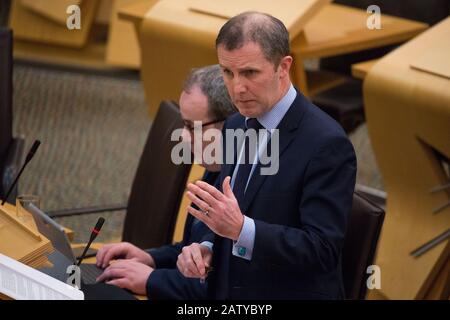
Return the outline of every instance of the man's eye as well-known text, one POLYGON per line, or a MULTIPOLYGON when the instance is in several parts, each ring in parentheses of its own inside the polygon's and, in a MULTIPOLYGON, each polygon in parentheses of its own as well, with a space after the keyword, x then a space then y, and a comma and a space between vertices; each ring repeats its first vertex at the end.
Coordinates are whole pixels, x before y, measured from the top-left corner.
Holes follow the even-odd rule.
POLYGON ((230 70, 224 69, 223 71, 224 75, 228 76, 232 76, 232 72, 230 70))
POLYGON ((243 72, 245 76, 251 76, 257 73, 256 72, 255 70, 254 70, 246 70, 243 72))

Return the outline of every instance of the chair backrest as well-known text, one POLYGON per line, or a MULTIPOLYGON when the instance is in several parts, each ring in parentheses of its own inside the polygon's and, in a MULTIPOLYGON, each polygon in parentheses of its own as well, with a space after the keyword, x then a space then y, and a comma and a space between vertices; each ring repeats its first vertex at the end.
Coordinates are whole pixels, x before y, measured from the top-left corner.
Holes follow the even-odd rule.
POLYGON ((163 101, 154 120, 145 145, 135 176, 130 194, 123 232, 123 241, 128 241, 142 248, 149 248, 171 243, 179 207, 191 166, 182 164, 176 166, 171 159, 171 151, 178 141, 170 141, 173 130, 184 127, 176 102, 163 101))
POLYGON ((0 27, 2 26, 6 26, 8 25, 9 15, 11 4, 11 0, 3 0, 1 1, 0 12, 0 27))
MULTIPOLYGON (((9 29, 0 27, 0 177, 2 176, 7 153, 12 140, 12 60, 12 31, 9 29)), ((4 190, 2 184, 0 184, 0 195, 2 195, 4 190)))
POLYGON ((355 191, 353 198, 353 204, 349 219, 346 238, 344 243, 342 260, 343 266, 344 285, 347 299, 364 299, 366 294, 367 288, 366 281, 368 276, 367 271, 367 267, 373 264, 377 244, 384 218, 385 213, 382 209, 355 191))

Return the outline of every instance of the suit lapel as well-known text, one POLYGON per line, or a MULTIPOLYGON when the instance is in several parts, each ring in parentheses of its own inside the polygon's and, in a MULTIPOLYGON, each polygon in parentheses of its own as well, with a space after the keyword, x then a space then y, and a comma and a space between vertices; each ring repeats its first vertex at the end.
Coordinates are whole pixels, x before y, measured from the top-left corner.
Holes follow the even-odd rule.
MULTIPOLYGON (((235 165, 233 164, 224 164, 224 168, 222 172, 221 180, 219 181, 223 182, 224 179, 228 176, 232 176, 235 165)), ((222 184, 220 184, 219 189, 220 190, 223 192, 222 188, 222 184)))
MULTIPOLYGON (((299 92, 296 98, 278 126, 279 134, 279 157, 275 161, 280 161, 283 153, 296 135, 296 131, 300 124, 302 118, 305 111, 306 105, 301 102, 303 98, 299 92)), ((254 170, 246 190, 243 204, 241 210, 246 213, 254 198, 260 188, 269 175, 260 175, 261 163, 258 163, 254 170)))

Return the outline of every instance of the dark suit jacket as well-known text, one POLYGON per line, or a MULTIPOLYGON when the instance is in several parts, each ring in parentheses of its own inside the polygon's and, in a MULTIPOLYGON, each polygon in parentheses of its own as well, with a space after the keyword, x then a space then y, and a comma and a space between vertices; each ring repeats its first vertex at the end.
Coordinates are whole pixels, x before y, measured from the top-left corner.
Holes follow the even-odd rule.
MULTIPOLYGON (((178 270, 176 266, 177 259, 183 247, 194 242, 201 242, 205 236, 210 230, 201 222, 193 217, 192 215, 188 214, 185 224, 183 238, 181 242, 172 245, 168 245, 148 250, 155 262, 156 268, 151 274, 147 282, 147 296, 151 299, 204 299, 207 297, 206 284, 201 284, 199 279, 185 278, 178 270)), ((202 179, 213 186, 218 179, 219 173, 215 173, 207 171, 202 179)))
MULTIPOLYGON (((222 299, 327 299, 344 298, 344 294, 341 265, 341 252, 347 224, 347 218, 351 208, 356 174, 356 157, 352 146, 341 127, 332 119, 299 93, 279 125, 279 170, 277 174, 269 176, 260 175, 259 166, 255 169, 248 186, 243 203, 239 203, 242 213, 255 220, 255 237, 253 255, 250 261, 231 255, 232 241, 221 237, 217 236, 214 243, 213 270, 208 278, 209 298, 222 299)), ((225 129, 244 128, 245 117, 237 113, 225 122, 225 129)), ((223 165, 220 177, 220 187, 224 178, 232 175, 235 165, 223 165)))

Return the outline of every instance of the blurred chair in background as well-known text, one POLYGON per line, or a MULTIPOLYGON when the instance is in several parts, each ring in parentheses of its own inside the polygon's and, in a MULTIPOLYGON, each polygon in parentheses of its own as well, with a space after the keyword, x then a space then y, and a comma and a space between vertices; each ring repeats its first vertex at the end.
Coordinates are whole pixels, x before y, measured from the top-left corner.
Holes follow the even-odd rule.
POLYGON ((144 248, 158 247, 172 242, 173 235, 177 218, 179 207, 189 174, 191 165, 177 165, 172 162, 171 157, 172 148, 179 142, 170 140, 173 130, 183 127, 178 105, 174 102, 164 101, 160 105, 159 110, 150 130, 133 182, 127 205, 115 205, 96 207, 60 210, 49 212, 50 217, 63 217, 111 211, 127 210, 123 230, 122 241, 130 242, 139 247, 144 248))
POLYGON ((368 266, 373 264, 378 241, 384 218, 385 212, 379 207, 355 191, 353 198, 353 202, 348 224, 347 232, 343 249, 343 271, 345 292, 347 299, 365 299, 367 289, 366 280, 368 276, 367 271, 368 266))

